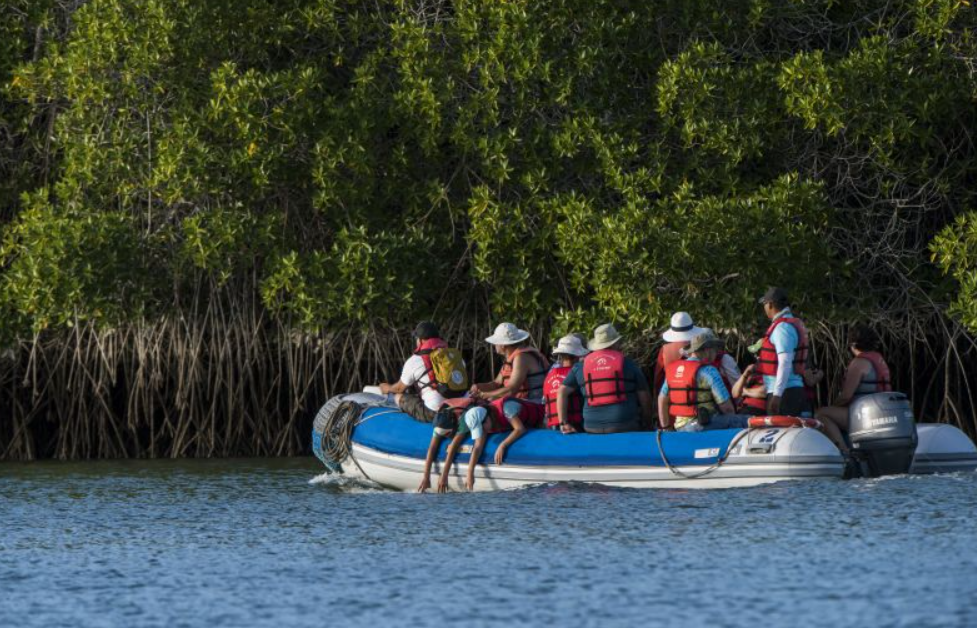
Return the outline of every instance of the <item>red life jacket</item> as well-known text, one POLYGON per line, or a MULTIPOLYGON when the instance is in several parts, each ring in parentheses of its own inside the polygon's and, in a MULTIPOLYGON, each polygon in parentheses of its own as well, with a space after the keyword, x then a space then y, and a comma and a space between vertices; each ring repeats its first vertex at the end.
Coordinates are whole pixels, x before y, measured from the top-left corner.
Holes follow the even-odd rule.
POLYGON ((780 324, 788 324, 793 325, 798 335, 798 344, 794 353, 793 364, 793 372, 801 376, 805 373, 808 350, 808 336, 806 328, 800 319, 790 316, 784 316, 775 320, 769 327, 765 335, 757 357, 756 374, 776 377, 778 369, 777 351, 770 339, 773 332, 780 324))
POLYGON ((704 365, 700 360, 680 360, 669 365, 666 370, 666 381, 668 385, 669 411, 669 417, 696 417, 699 406, 698 397, 700 392, 710 392, 709 388, 700 387, 697 381, 698 370, 704 365))
POLYGON ((890 369, 879 352, 863 352, 857 357, 868 360, 873 366, 876 374, 874 380, 861 379, 860 385, 875 385, 875 392, 891 392, 890 369))
POLYGON ((583 360, 583 374, 587 405, 593 407, 619 404, 626 401, 627 393, 635 393, 635 383, 632 378, 626 378, 624 374, 625 358, 622 352, 612 349, 604 349, 589 353, 583 360))
MULTIPOLYGON (((744 393, 739 400, 739 404, 743 407, 755 410, 766 411, 766 399, 750 397, 744 393)), ((751 388, 763 385, 763 380, 762 376, 758 375, 754 372, 749 376, 743 388, 751 388)))
MULTIPOLYGON (((557 399, 559 390, 573 366, 557 366, 550 370, 544 382, 544 397, 547 427, 553 427, 559 425, 559 420, 557 408, 557 399)), ((571 424, 578 425, 582 423, 582 411, 583 401, 579 394, 575 392, 570 397, 568 405, 567 421, 571 424)))
POLYGON ((665 371, 668 365, 683 358, 682 350, 690 345, 689 341, 676 341, 664 344, 659 351, 654 371, 654 390, 656 394, 661 388, 665 380, 665 371))
POLYGON ((440 338, 431 338, 422 341, 421 345, 414 353, 422 358, 429 381, 427 384, 421 384, 419 380, 416 385, 418 389, 425 388, 436 388, 439 384, 435 375, 431 360, 430 355, 434 350, 448 347, 447 343, 440 338))
POLYGON ((541 352, 531 347, 524 347, 514 351, 509 358, 503 365, 501 371, 503 387, 507 384, 514 369, 514 362, 517 356, 523 353, 529 353, 536 357, 536 361, 540 368, 527 374, 519 390, 512 395, 518 399, 537 398, 543 398, 543 383, 549 367, 549 362, 541 352))

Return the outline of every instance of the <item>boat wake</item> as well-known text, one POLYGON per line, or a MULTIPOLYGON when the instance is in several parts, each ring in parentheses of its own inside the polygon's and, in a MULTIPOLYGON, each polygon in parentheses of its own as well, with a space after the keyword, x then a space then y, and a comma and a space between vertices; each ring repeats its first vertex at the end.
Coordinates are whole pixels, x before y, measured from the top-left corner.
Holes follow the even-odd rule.
POLYGON ((392 491, 376 483, 364 479, 327 473, 323 473, 309 480, 309 484, 323 487, 332 492, 345 493, 386 493, 392 491))

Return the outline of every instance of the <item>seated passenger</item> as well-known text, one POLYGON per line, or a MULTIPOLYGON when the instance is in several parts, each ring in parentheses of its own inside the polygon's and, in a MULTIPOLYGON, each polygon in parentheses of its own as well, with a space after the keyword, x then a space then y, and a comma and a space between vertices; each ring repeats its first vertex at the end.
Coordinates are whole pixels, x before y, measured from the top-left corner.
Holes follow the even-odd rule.
MULTIPOLYGON (((487 406, 474 404, 465 410, 458 420, 456 433, 448 447, 437 490, 441 493, 447 492, 451 466, 461 446, 470 434, 474 442, 468 464, 465 487, 470 491, 474 490, 475 483, 474 472, 475 467, 479 462, 489 435, 510 430, 511 426, 504 416, 493 406, 487 406)), ((497 455, 495 464, 501 464, 497 455)))
POLYGON ((755 373, 755 365, 752 364, 746 367, 731 389, 731 398, 735 405, 735 410, 741 414, 753 416, 766 416, 766 387, 761 376, 755 373))
POLYGON ((689 357, 671 364, 666 370, 666 381, 661 390, 658 403, 662 429, 674 429, 682 431, 697 431, 732 428, 746 428, 749 417, 735 414, 729 395, 718 369, 712 365, 723 343, 711 330, 707 329, 694 337, 687 351, 689 357))
POLYGON ((582 413, 584 430, 588 433, 601 434, 642 430, 643 425, 650 425, 652 418, 652 403, 647 381, 637 364, 613 346, 623 340, 611 323, 598 327, 588 345, 591 352, 584 359, 573 366, 560 387, 557 403, 560 428, 566 434, 577 430, 570 422, 570 400, 575 393, 582 395, 584 402, 582 413))
POLYGON ((659 390, 665 381, 665 370, 669 364, 684 357, 682 351, 688 347, 689 343, 694 336, 703 330, 695 325, 692 318, 687 312, 677 312, 671 317, 670 328, 663 333, 662 337, 665 343, 660 349, 657 355, 653 375, 653 382, 654 390, 659 390))
POLYGON ((426 321, 418 324, 413 333, 416 343, 414 354, 404 364, 399 381, 393 384, 381 383, 379 387, 381 394, 393 394, 397 407, 419 421, 431 423, 446 398, 463 397, 468 386, 468 378, 465 364, 458 349, 451 349, 441 337, 438 328, 433 322, 426 321), (439 381, 438 372, 443 380, 439 381))
POLYGON ((543 386, 549 367, 549 362, 541 352, 529 344, 530 333, 510 323, 501 323, 486 341, 494 346, 496 352, 504 357, 505 361, 496 378, 492 381, 473 385, 470 392, 472 397, 490 402, 513 431, 497 449, 495 457, 495 464, 502 464, 507 448, 522 436, 528 428, 541 426, 546 411, 543 402, 543 386))
MULTIPOLYGON (((548 373, 544 382, 544 396, 546 412, 546 428, 556 430, 566 430, 560 424, 558 410, 558 396, 560 388, 574 366, 580 358, 588 354, 581 341, 577 335, 569 335, 560 339, 553 353, 557 361, 548 373)), ((583 420, 582 416, 583 398, 575 392, 570 398, 567 416, 567 421, 574 430, 581 429, 583 420)))
POLYGON ((843 454, 848 455, 849 449, 842 435, 842 431, 847 431, 849 424, 849 406, 852 401, 863 395, 892 391, 889 368, 879 351, 880 342, 876 333, 869 327, 860 324, 852 330, 849 339, 849 345, 854 357, 847 368, 840 393, 834 400, 832 405, 818 409, 815 416, 824 426, 826 435, 835 443, 843 454))

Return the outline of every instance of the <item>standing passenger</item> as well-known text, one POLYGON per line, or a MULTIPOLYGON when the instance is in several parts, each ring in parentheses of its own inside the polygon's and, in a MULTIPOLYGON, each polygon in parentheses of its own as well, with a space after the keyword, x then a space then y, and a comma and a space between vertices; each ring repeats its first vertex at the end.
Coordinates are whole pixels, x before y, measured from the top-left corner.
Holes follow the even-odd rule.
POLYGON ((810 416, 811 409, 805 389, 804 377, 808 351, 808 336, 805 324, 790 311, 788 296, 782 288, 771 287, 759 300, 768 318, 772 321, 764 337, 759 351, 756 372, 763 376, 767 394, 767 415, 810 416))
POLYGON ((890 372, 887 363, 879 352, 880 342, 876 333, 869 327, 859 324, 852 331, 849 337, 849 347, 854 356, 846 370, 841 391, 831 406, 819 408, 815 416, 824 425, 826 434, 838 447, 843 454, 848 455, 849 450, 841 432, 849 429, 849 404, 862 395, 891 391, 890 372))
POLYGON ((501 323, 486 341, 494 346, 496 352, 506 358, 503 366, 493 381, 473 385, 470 392, 473 397, 491 402, 501 415, 500 419, 512 427, 512 432, 496 450, 495 463, 502 464, 507 449, 526 432, 527 428, 536 427, 543 423, 545 412, 543 404, 543 386, 550 363, 541 352, 529 344, 530 333, 510 323, 501 323))
POLYGON ((570 396, 567 418, 570 430, 565 430, 560 423, 558 411, 558 393, 564 381, 580 358, 588 354, 588 350, 584 348, 578 336, 571 334, 560 339, 553 353, 558 363, 550 369, 544 383, 544 389, 546 413, 546 427, 550 429, 568 431, 576 431, 582 428, 582 419, 583 398, 576 392, 570 396))
POLYGON ((605 324, 598 327, 588 345, 591 352, 582 361, 575 364, 561 386, 558 397, 558 412, 560 427, 565 434, 576 431, 569 421, 570 400, 575 392, 582 395, 585 401, 582 413, 584 430, 588 433, 604 434, 608 433, 638 431, 645 425, 650 425, 652 418, 652 402, 646 378, 634 361, 624 356, 620 350, 613 348, 622 338, 612 324, 605 324))

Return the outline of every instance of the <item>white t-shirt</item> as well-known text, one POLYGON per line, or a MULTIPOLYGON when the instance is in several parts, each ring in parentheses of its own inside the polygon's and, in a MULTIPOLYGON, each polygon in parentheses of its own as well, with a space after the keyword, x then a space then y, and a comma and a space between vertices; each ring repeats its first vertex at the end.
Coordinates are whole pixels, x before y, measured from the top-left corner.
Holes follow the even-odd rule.
POLYGON ((438 411, 444 402, 444 398, 436 389, 429 386, 430 380, 422 357, 417 355, 413 355, 405 362, 400 379, 400 382, 407 386, 415 386, 421 390, 420 395, 426 407, 433 411, 438 411))

